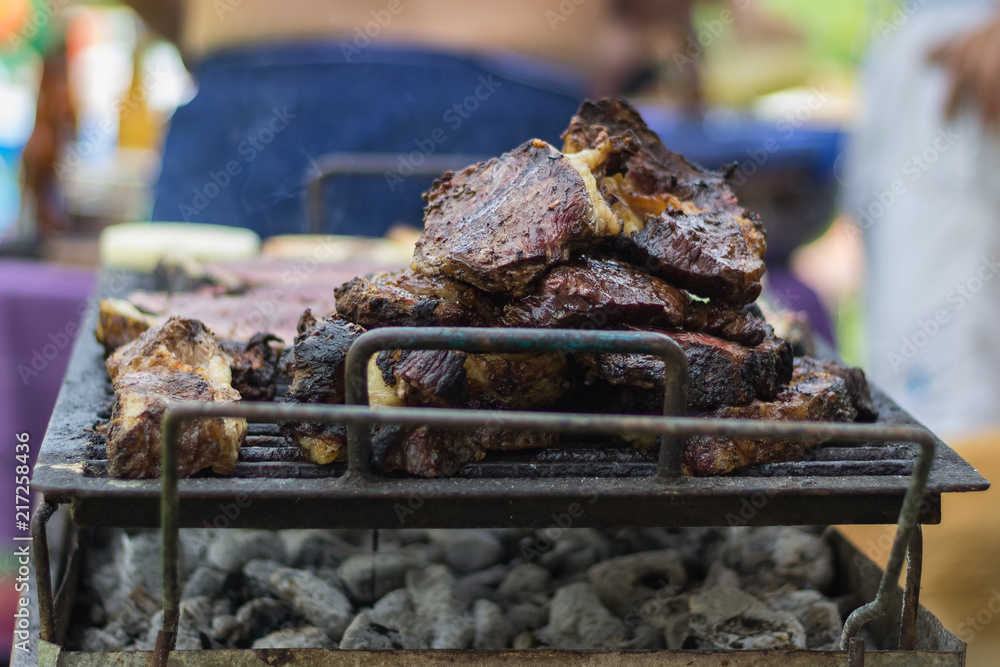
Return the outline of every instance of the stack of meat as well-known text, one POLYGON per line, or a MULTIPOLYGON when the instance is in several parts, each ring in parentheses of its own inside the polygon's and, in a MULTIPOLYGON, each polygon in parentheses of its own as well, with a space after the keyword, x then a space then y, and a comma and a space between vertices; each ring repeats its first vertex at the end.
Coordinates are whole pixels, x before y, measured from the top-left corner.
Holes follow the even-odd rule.
MULTIPOLYGON (((829 362, 793 357, 790 344, 776 336, 755 305, 764 272, 765 235, 757 216, 739 207, 722 174, 704 171, 667 149, 631 106, 617 98, 584 103, 564 134, 562 151, 536 138, 497 158, 442 176, 426 194, 425 227, 408 270, 354 279, 336 289, 337 313, 318 321, 306 311, 294 347, 294 379, 286 402, 335 403, 344 401, 344 361, 348 345, 366 329, 389 326, 494 326, 591 328, 664 332, 685 350, 690 368, 689 413, 698 416, 782 420, 844 421, 875 417, 863 373, 829 362)), ((586 354, 467 354, 455 351, 393 351, 373 357, 368 374, 374 406, 439 406, 496 409, 542 409, 655 414, 662 410, 663 362, 644 355, 586 354)), ((424 476, 448 475, 489 451, 552 446, 559 436, 485 426, 472 432, 424 428, 380 427, 374 439, 374 454, 382 469, 424 476)), ((745 465, 799 457, 808 443, 733 440, 705 437, 688 440, 683 463, 688 474, 718 474, 745 465)), ((346 456, 343 426, 290 422, 282 428, 312 462, 327 463, 346 456)))

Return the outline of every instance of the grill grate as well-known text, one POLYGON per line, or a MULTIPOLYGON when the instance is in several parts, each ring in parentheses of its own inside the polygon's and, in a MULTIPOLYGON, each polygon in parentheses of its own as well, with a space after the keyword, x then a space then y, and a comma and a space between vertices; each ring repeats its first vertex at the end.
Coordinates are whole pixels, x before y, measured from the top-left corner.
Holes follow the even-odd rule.
MULTIPOLYGON (((275 423, 252 423, 235 474, 229 478, 203 473, 178 483, 184 526, 215 525, 222 506, 249 499, 252 506, 228 522, 231 526, 273 528, 289 527, 546 526, 552 523, 548 504, 557 509, 600 496, 574 526, 621 526, 624 517, 636 526, 728 525, 733 519, 754 524, 825 523, 895 523, 913 466, 913 447, 902 443, 842 443, 817 446, 801 461, 754 466, 721 477, 654 480, 657 457, 605 442, 573 442, 545 451, 489 452, 484 461, 464 467, 456 478, 429 480, 389 477, 363 482, 346 477, 347 463, 321 467, 304 461, 297 449, 284 441, 275 423), (748 513, 745 502, 763 494, 768 502, 748 513), (419 510, 400 518, 399 506, 419 510), (539 504, 539 493, 549 499, 539 504)), ((92 428, 109 417, 112 394, 99 344, 88 334, 77 341, 54 414, 34 468, 33 487, 52 502, 70 502, 78 524, 156 527, 159 523, 159 480, 114 480, 108 477, 104 438, 92 428)), ((938 439, 920 521, 933 524, 940 520, 940 493, 983 490, 989 483, 938 439)), ((916 422, 877 389, 872 394, 880 414, 879 426, 907 426, 916 422)), ((114 297, 138 286, 116 275, 114 297)), ((80 329, 93 332, 97 308, 90 308, 80 329)))

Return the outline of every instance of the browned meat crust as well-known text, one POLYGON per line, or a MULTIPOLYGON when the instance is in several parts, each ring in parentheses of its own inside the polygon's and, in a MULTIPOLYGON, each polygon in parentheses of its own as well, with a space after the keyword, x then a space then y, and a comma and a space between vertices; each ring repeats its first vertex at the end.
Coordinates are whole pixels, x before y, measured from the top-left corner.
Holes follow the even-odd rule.
MULTIPOLYGON (((299 321, 300 332, 295 341, 292 364, 293 380, 288 393, 282 400, 287 403, 335 404, 344 403, 346 391, 345 368, 347 351, 354 340, 364 332, 363 328, 333 315, 317 322, 308 310, 299 321)), ((299 446, 307 460, 322 464, 330 463, 346 455, 346 431, 343 425, 297 421, 280 421, 279 426, 287 437, 299 446)))
POLYGON ((414 270, 428 276, 444 275, 473 285, 488 292, 523 294, 531 282, 553 265, 569 260, 573 250, 595 245, 601 238, 621 232, 621 224, 596 189, 590 171, 585 175, 559 151, 545 142, 532 140, 501 156, 454 173, 448 171, 425 195, 425 230, 417 243, 411 265, 414 270))
MULTIPOLYGON (((221 350, 207 328, 197 320, 172 318, 163 325, 149 329, 132 342, 118 349, 106 362, 115 390, 115 402, 107 441, 109 474, 114 477, 154 477, 159 475, 160 431, 164 411, 173 403, 182 400, 198 400, 216 402, 236 402, 241 396, 231 385, 230 357, 221 350)), ((226 475, 233 471, 246 430, 246 421, 242 419, 219 418, 188 421, 183 427, 179 451, 180 473, 184 477, 207 467, 226 475)))
MULTIPOLYGON (((162 419, 167 407, 179 401, 234 402, 240 398, 232 388, 214 386, 198 372, 165 366, 153 366, 145 370, 121 375, 115 385, 116 398, 107 440, 108 473, 114 478, 154 478, 160 475, 160 454, 162 419)), ((207 467, 220 474, 231 474, 235 469, 241 444, 245 436, 247 427, 245 420, 216 418, 185 421, 180 430, 178 462, 180 476, 186 477, 207 467)))
POLYGON ((512 301, 504 310, 503 323, 509 326, 558 327, 571 328, 604 328, 618 324, 638 324, 673 329, 683 327, 690 299, 684 293, 665 282, 626 264, 612 260, 583 258, 551 268, 524 298, 512 301))
POLYGON ((465 431, 420 427, 410 430, 387 427, 379 430, 373 441, 373 451, 386 453, 382 466, 386 472, 402 472, 421 477, 451 476, 468 463, 481 460, 488 450, 510 450, 552 447, 559 441, 556 434, 517 432, 488 427, 465 431))
POLYGON ((441 276, 427 277, 406 269, 400 271, 378 274, 369 278, 354 278, 335 289, 337 311, 343 317, 366 328, 375 328, 385 326, 489 326, 496 323, 497 317, 494 306, 488 296, 470 285, 441 276))
MULTIPOLYGON (((791 379, 793 363, 790 346, 783 341, 770 335, 758 346, 749 348, 702 333, 680 332, 662 332, 671 337, 681 345, 687 358, 689 379, 688 406, 690 410, 704 410, 726 405, 744 405, 757 398, 769 400, 775 397, 782 386, 791 379)), ((662 410, 664 367, 662 359, 649 355, 605 354, 577 354, 578 360, 598 377, 613 385, 633 387, 648 392, 648 396, 642 397, 637 392, 617 393, 642 406, 640 411, 658 413, 662 410)))
MULTIPOLYGON (((853 421, 858 416, 847 383, 840 376, 845 369, 834 363, 797 360, 791 383, 771 402, 756 400, 745 406, 728 406, 719 408, 704 415, 708 417, 786 421, 853 421)), ((722 474, 743 466, 799 458, 809 447, 820 443, 814 442, 796 442, 773 439, 755 440, 701 436, 689 438, 686 442, 683 463, 687 474, 705 475, 722 474)))
POLYGON ((651 131, 634 108, 622 100, 609 98, 593 102, 584 102, 564 133, 564 150, 569 153, 592 148, 611 137, 629 133, 639 140, 639 148, 625 160, 626 171, 621 188, 633 209, 640 211, 645 208, 644 229, 615 239, 618 250, 631 261, 644 269, 700 296, 712 297, 736 304, 751 303, 760 293, 760 279, 764 273, 765 233, 757 217, 738 206, 735 196, 726 184, 724 175, 700 169, 666 148, 658 136, 651 131), (641 199, 661 198, 660 206, 641 205, 641 199))
POLYGON ((231 355, 232 386, 240 393, 242 400, 255 401, 272 401, 276 396, 278 371, 277 367, 279 355, 269 343, 282 341, 275 336, 262 332, 257 332, 248 342, 224 341, 220 344, 223 350, 231 355))
POLYGON ((119 299, 101 299, 99 303, 99 312, 95 335, 97 339, 104 347, 105 355, 109 355, 120 347, 136 339, 145 331, 155 324, 155 319, 141 312, 127 301, 119 299))

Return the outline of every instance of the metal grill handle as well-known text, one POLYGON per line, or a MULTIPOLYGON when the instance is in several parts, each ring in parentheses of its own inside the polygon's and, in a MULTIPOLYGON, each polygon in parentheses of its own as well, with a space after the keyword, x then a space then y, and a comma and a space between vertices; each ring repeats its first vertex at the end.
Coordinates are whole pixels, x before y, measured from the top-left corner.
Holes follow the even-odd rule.
MULTIPOLYGON (((686 412, 688 381, 687 359, 681 346, 667 335, 649 332, 628 332, 515 328, 469 328, 441 327, 433 328, 387 327, 366 332, 351 344, 346 361, 346 403, 350 405, 369 405, 368 366, 372 355, 384 350, 458 350, 471 353, 577 352, 650 354, 662 358, 665 367, 663 415, 685 416, 686 412)), ((347 428, 349 471, 352 475, 368 476, 372 475, 371 434, 367 425, 351 422, 347 428)), ((680 476, 683 438, 663 435, 661 444, 657 474, 664 477, 680 476)))

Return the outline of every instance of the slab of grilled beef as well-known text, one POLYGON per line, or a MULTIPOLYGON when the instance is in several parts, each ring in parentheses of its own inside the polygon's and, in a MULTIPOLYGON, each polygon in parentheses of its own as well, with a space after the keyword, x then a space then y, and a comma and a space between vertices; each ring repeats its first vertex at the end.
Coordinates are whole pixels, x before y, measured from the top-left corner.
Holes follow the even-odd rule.
POLYGON ((616 196, 626 201, 628 211, 618 210, 627 217, 634 216, 632 225, 638 229, 615 238, 615 246, 620 253, 638 266, 700 296, 716 298, 735 304, 751 303, 760 293, 760 279, 764 272, 765 234, 757 216, 740 207, 723 174, 701 169, 665 147, 660 139, 644 122, 636 109, 623 100, 608 98, 593 102, 584 102, 563 135, 565 153, 590 149, 619 135, 630 134, 638 139, 639 147, 626 158, 624 176, 607 184, 616 196))
MULTIPOLYGON (((220 348, 209 330, 198 320, 174 317, 161 325, 149 328, 132 341, 118 348, 105 363, 114 388, 115 398, 107 441, 108 472, 112 477, 147 478, 159 476, 162 420, 167 408, 180 401, 199 401, 229 403, 240 401, 240 395, 231 385, 231 357, 220 348)), ((247 427, 246 420, 231 418, 187 420, 179 430, 178 453, 179 475, 187 476, 206 468, 227 475, 234 470, 247 427)))
POLYGON ((233 358, 230 366, 232 374, 232 385, 240 394, 243 401, 270 401, 274 399, 277 391, 278 365, 279 356, 276 350, 271 346, 271 342, 282 342, 277 337, 265 332, 257 332, 247 342, 229 341, 222 341, 219 346, 233 358))
MULTIPOLYGON (((347 352, 352 342, 366 330, 335 315, 317 321, 308 309, 299 322, 299 333, 295 340, 292 365, 293 379, 288 392, 281 400, 287 403, 325 404, 344 403, 346 395, 345 366, 347 352)), ((300 447, 306 460, 322 464, 341 459, 346 455, 346 429, 342 424, 296 421, 280 421, 279 425, 285 435, 300 447)))
POLYGON ((626 263, 610 259, 582 257, 552 268, 533 285, 529 293, 520 299, 513 299, 504 308, 502 322, 507 326, 574 328, 609 328, 621 325, 633 325, 675 330, 703 331, 743 344, 756 345, 764 339, 766 324, 755 312, 721 303, 698 301, 661 279, 650 275, 626 263))
POLYGON ((442 276, 428 277, 407 269, 363 278, 355 278, 335 288, 337 312, 345 318, 368 329, 387 326, 489 326, 497 324, 498 316, 495 306, 488 295, 468 284, 442 276))
MULTIPOLYGON (((682 332, 663 332, 681 345, 687 358, 689 379, 688 406, 690 410, 704 410, 726 405, 744 405, 757 398, 768 400, 774 398, 792 376, 792 358, 790 345, 770 334, 757 346, 747 347, 702 333, 682 332)), ((600 379, 613 385, 636 388, 637 392, 615 392, 615 396, 637 404, 638 410, 627 411, 660 413, 663 401, 664 364, 662 360, 652 355, 612 354, 578 354, 577 359, 600 379)))
MULTIPOLYGON (((755 400, 746 405, 721 407, 701 414, 705 417, 786 421, 830 421, 847 422, 854 421, 859 414, 854 404, 862 402, 869 392, 863 376, 832 362, 820 362, 810 359, 796 359, 792 380, 772 401, 755 400), (852 378, 850 382, 844 380, 844 376, 852 378)), ((685 445, 683 464, 686 474, 707 475, 722 474, 744 466, 798 458, 818 442, 798 442, 776 439, 749 440, 707 436, 689 437, 685 445)))
POLYGON ((489 292, 523 295, 529 284, 553 265, 569 260, 573 251, 596 246, 601 240, 622 232, 622 223, 598 188, 598 179, 621 160, 616 158, 631 147, 628 138, 618 137, 615 142, 608 141, 569 157, 543 141, 532 140, 503 155, 456 172, 446 172, 425 195, 424 231, 416 245, 411 267, 426 276, 442 275, 465 282, 489 292))
MULTIPOLYGON (((419 406, 464 407, 484 409, 539 409, 553 405, 563 396, 569 386, 565 360, 557 354, 466 354, 461 351, 385 351, 376 356, 369 380, 373 404, 419 406)), ((376 428, 373 437, 373 454, 375 462, 388 472, 399 471, 422 477, 449 476, 468 462, 481 459, 488 450, 534 448, 551 446, 559 441, 556 434, 515 432, 488 425, 477 429, 461 430, 421 427, 380 426, 376 428)))

